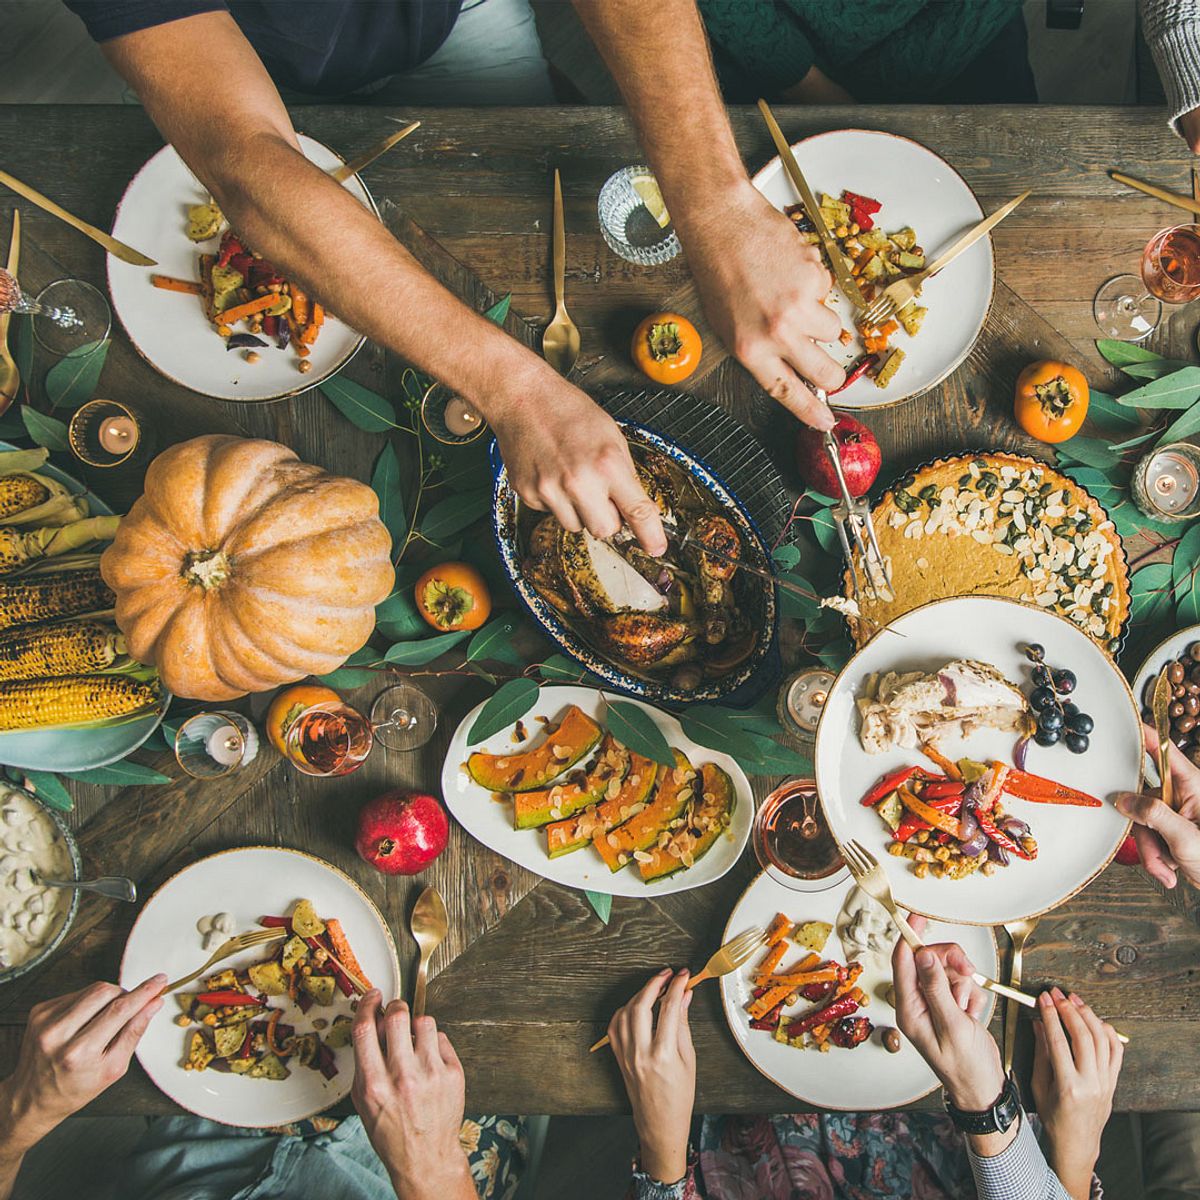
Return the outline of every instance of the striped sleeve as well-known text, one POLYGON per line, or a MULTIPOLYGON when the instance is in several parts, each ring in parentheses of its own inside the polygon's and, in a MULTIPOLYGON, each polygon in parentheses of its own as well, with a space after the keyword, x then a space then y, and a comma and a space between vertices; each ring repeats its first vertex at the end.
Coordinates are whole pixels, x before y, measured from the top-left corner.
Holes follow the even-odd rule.
MULTIPOLYGON (((975 1180, 979 1200, 1071 1200, 1070 1196, 1047 1162, 1035 1137, 1029 1121, 1022 1112, 1018 1135, 1001 1154, 986 1158, 978 1156, 968 1147, 968 1157, 975 1180)), ((1093 1200, 1100 1199, 1093 1180, 1093 1200)))

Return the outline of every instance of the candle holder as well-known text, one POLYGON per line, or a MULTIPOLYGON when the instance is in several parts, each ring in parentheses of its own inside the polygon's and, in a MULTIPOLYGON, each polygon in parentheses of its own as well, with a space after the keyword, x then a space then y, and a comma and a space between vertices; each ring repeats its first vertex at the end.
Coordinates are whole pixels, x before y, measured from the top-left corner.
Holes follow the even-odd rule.
POLYGON ((180 726, 176 735, 174 747, 175 756, 182 769, 194 778, 207 779, 223 777, 243 768, 256 758, 259 748, 259 738, 255 728, 248 719, 239 713, 223 710, 195 714, 180 726))
POLYGON ((1145 515, 1161 522, 1185 522, 1200 514, 1200 448, 1187 442, 1178 442, 1159 447, 1139 460, 1133 471, 1131 490, 1135 505, 1145 515))
POLYGON ((465 445, 478 439, 488 427, 482 417, 467 402, 443 385, 435 381, 426 391, 421 401, 420 414, 422 423, 427 432, 438 442, 448 445, 465 445), (475 417, 475 424, 468 426, 462 419, 468 415, 475 417))
POLYGON ((816 728, 836 676, 825 668, 811 667, 797 672, 788 677, 780 687, 777 700, 777 715, 786 735, 801 748, 809 752, 814 751, 816 728))
POLYGON ((138 408, 122 402, 98 398, 84 403, 75 413, 68 426, 68 443, 72 455, 87 466, 99 469, 108 469, 148 461, 154 448, 155 434, 138 408))

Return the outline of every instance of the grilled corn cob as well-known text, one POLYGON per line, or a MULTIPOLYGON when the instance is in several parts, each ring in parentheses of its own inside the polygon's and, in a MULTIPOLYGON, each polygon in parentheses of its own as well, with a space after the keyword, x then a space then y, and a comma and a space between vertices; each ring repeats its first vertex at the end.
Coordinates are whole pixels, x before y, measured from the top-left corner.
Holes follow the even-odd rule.
POLYGON ((41 504, 50 498, 50 490, 32 475, 14 475, 0 478, 0 517, 9 517, 41 504))
POLYGON ((100 621, 71 621, 0 633, 0 681, 54 677, 103 671, 112 666, 126 652, 125 639, 113 626, 100 621))
POLYGON ((101 577, 97 568, 79 570, 53 571, 11 582, 0 582, 0 630, 111 609, 116 599, 101 577))
MULTIPOLYGON (((106 541, 115 536, 119 520, 117 516, 96 516, 53 528, 46 528, 23 531, 11 528, 0 528, 0 575, 8 575, 43 559, 64 555, 98 541, 106 541)), ((13 479, 0 479, 0 491, 13 479)))
POLYGON ((125 675, 72 675, 59 678, 18 680, 0 683, 0 731, 88 724, 113 718, 132 715, 155 706, 160 698, 156 686, 125 675))

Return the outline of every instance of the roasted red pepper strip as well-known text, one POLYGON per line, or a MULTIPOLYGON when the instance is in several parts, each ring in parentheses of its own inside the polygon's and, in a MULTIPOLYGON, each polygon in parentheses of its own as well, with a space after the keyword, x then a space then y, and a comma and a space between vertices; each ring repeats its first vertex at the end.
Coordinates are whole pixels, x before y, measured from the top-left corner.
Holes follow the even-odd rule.
POLYGON ((324 951, 327 956, 327 963, 340 990, 348 997, 355 995, 356 991, 350 980, 341 969, 328 943, 321 937, 307 937, 303 939, 311 949, 324 951))
POLYGON ((961 839, 961 823, 957 818, 941 811, 919 799, 915 794, 904 788, 899 788, 898 795, 903 805, 934 828, 948 833, 952 836, 961 839))
POLYGON ((860 1006, 858 1000, 848 993, 826 1007, 804 1017, 793 1020, 788 1025, 788 1037, 793 1038, 809 1032, 817 1027, 853 1014, 860 1006))
POLYGON ((751 1029, 759 1030, 773 1033, 781 1020, 784 1003, 781 1002, 763 1017, 750 1022, 751 1029))
POLYGON ((1005 774, 1002 790, 1015 797, 1035 802, 1061 804, 1088 807, 1102 807, 1102 801, 1088 794, 1046 778, 1009 768, 1005 774))
POLYGON ((261 917, 258 922, 261 926, 269 928, 284 928, 291 932, 291 919, 287 917, 270 915, 261 917))
POLYGON ((230 990, 217 990, 219 991, 203 992, 197 996, 197 1002, 212 1007, 243 1006, 254 1006, 261 1007, 262 1003, 259 999, 247 994, 230 990))
POLYGON ((861 804, 865 807, 873 806, 913 777, 923 773, 923 769, 918 766, 912 766, 899 769, 881 778, 862 799, 861 804))
POLYGON ((988 813, 982 810, 976 810, 976 815, 980 828, 990 840, 1008 852, 1026 860, 1031 860, 1036 857, 1036 853, 1030 854, 1011 836, 996 826, 988 813))
POLYGON ((966 786, 962 781, 948 780, 937 780, 925 783, 920 789, 920 797, 928 802, 954 797, 961 798, 966 786))
POLYGON ((864 208, 868 213, 873 214, 880 211, 882 207, 881 202, 869 197, 858 194, 846 189, 843 194, 846 202, 852 206, 864 208))
POLYGON ((908 812, 901 820, 893 835, 895 841, 906 842, 912 838, 915 833, 932 828, 929 823, 908 812))
POLYGON ((844 390, 875 366, 879 358, 878 354, 873 353, 865 355, 856 361, 852 367, 847 371, 844 382, 836 388, 828 392, 826 396, 832 396, 844 390))
POLYGON ((228 234, 221 244, 219 254, 216 265, 220 267, 226 267, 235 255, 245 253, 245 249, 238 239, 228 234))

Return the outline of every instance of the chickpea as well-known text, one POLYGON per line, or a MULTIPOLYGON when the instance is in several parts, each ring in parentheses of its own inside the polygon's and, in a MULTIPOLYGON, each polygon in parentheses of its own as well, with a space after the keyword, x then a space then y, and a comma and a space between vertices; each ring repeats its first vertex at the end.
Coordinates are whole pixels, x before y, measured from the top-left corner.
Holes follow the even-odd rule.
POLYGON ((894 841, 889 843, 888 850, 891 855, 899 857, 905 855, 905 847, 903 843, 894 841))
POLYGON ((941 862, 947 862, 950 857, 950 850, 945 846, 939 846, 934 852, 935 859, 941 862))
POLYGON ((312 370, 311 360, 303 359, 298 363, 298 369, 300 373, 305 374, 312 370))
POLYGON ((216 1013, 207 1013, 202 1019, 202 1023, 211 1027, 216 1025, 218 1019, 216 1013))
POLYGON ((925 878, 928 874, 929 870, 929 866, 928 862, 922 861, 915 862, 914 873, 918 878, 925 878))
POLYGON ((255 350, 248 350, 245 356, 245 361, 252 364, 260 361, 260 356, 255 350))
POLYGON ((184 1028, 191 1024, 190 1018, 185 1014, 181 1013, 174 1018, 174 1023, 181 1028, 184 1028))
POLYGON ((217 329, 218 334, 223 338, 231 336, 232 330, 229 326, 222 324, 218 324, 217 329))

